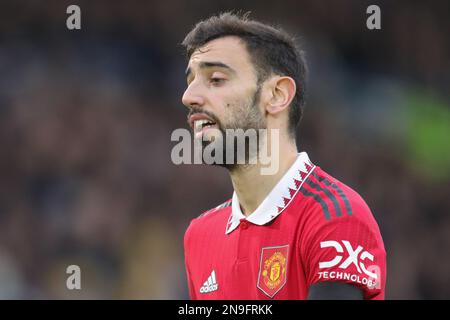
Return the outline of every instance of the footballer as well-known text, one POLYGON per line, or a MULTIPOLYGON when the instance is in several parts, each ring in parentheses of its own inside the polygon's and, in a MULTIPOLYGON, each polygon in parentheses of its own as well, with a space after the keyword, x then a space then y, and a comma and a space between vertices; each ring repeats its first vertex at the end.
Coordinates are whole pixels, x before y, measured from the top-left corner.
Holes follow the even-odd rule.
MULTIPOLYGON (((279 130, 275 140, 271 135, 260 135, 258 139, 268 145, 278 144, 277 153, 270 156, 278 160, 278 170, 271 175, 261 174, 261 162, 250 163, 250 159, 258 159, 261 148, 245 149, 245 163, 221 163, 229 172, 234 190, 231 199, 193 219, 184 236, 185 261, 190 299, 384 299, 386 278, 386 254, 379 228, 368 206, 357 192, 328 174, 311 160, 306 152, 297 150, 295 133, 303 112, 307 68, 304 55, 292 36, 282 30, 251 19, 246 15, 223 13, 200 22, 188 33, 183 42, 187 55, 187 87, 181 100, 189 110, 188 121, 195 134, 195 139, 201 139, 205 145, 219 143, 231 129, 252 129, 279 130)), ((224 148, 224 153, 237 152, 235 148, 224 148)))

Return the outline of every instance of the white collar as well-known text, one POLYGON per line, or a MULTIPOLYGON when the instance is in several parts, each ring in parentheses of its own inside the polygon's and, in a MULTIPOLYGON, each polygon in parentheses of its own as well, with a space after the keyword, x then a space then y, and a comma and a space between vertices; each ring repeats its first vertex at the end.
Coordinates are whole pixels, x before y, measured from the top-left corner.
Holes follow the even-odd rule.
POLYGON ((306 152, 301 152, 294 163, 259 206, 254 212, 247 217, 242 213, 236 192, 233 193, 232 202, 232 210, 225 233, 228 234, 230 233, 239 226, 241 219, 244 219, 254 224, 263 225, 273 220, 287 208, 291 201, 293 199, 304 182, 315 167, 311 162, 306 152))

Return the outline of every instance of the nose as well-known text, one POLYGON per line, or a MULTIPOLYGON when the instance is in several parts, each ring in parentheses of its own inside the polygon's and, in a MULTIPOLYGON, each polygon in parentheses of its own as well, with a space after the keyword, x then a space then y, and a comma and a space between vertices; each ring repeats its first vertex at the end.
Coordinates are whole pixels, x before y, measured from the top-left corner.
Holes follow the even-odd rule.
POLYGON ((196 106, 200 107, 204 105, 204 96, 201 94, 200 89, 196 83, 192 82, 185 91, 182 98, 182 102, 186 107, 190 108, 196 106))

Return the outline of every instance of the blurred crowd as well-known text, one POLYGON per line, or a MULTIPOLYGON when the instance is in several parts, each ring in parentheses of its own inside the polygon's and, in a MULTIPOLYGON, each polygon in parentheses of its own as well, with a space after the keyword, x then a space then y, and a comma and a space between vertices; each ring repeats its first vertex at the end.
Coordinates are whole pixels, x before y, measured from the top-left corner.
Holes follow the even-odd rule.
POLYGON ((310 66, 309 98, 298 134, 299 148, 308 152, 312 161, 359 192, 367 202, 380 226, 388 256, 387 299, 450 299, 450 95, 450 78, 449 1, 379 3, 382 11, 382 30, 370 31, 365 26, 367 1, 220 1, 60 1, 2 1, 0 9, 0 299, 20 298, 31 299, 187 299, 183 254, 183 234, 191 219, 231 197, 232 187, 225 169, 196 165, 174 165, 171 161, 171 133, 175 129, 186 126, 186 109, 180 102, 185 85, 185 61, 180 43, 184 36, 197 21, 217 12, 233 9, 252 12, 251 17, 283 26, 301 36, 310 66), (78 3, 82 13, 82 30, 70 31, 66 28, 66 7, 78 3), (79 265, 82 271, 82 290, 66 290, 67 265, 79 265))

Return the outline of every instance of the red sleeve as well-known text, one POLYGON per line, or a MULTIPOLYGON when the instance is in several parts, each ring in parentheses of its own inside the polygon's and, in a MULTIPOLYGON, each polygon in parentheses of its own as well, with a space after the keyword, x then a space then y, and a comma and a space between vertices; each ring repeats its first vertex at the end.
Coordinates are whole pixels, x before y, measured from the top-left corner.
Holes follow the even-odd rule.
POLYGON ((354 214, 331 218, 327 220, 323 218, 322 208, 318 206, 311 207, 311 217, 300 244, 308 287, 316 283, 329 281, 342 282, 355 285, 364 291, 364 299, 384 299, 386 267, 386 254, 379 229, 369 209, 362 199, 351 202, 354 214))
POLYGON ((190 273, 189 253, 189 233, 191 224, 185 233, 184 240, 184 246, 185 264, 187 280, 189 292, 189 296, 191 300, 197 300, 197 299, 192 281, 191 272, 190 273))

